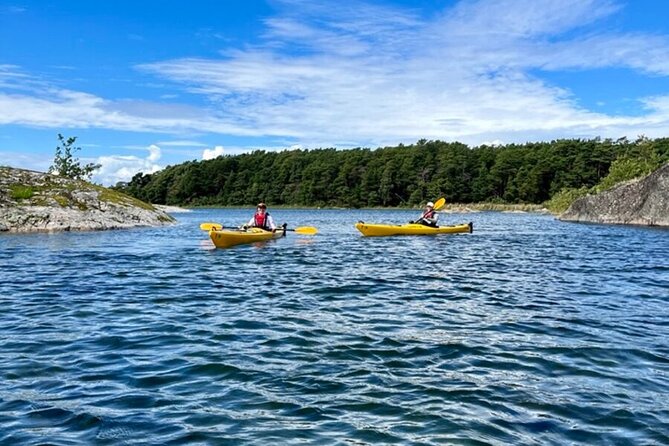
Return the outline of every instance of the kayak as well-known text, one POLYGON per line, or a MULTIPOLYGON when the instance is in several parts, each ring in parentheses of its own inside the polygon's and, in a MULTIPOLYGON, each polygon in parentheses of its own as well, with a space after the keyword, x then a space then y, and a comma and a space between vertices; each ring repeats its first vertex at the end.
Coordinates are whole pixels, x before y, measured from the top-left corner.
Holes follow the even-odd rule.
POLYGON ((442 234, 465 233, 469 233, 473 232, 473 226, 472 222, 464 224, 449 226, 443 226, 433 227, 420 224, 404 224, 400 225, 376 224, 367 223, 360 221, 354 225, 364 236, 385 236, 408 235, 431 235, 442 234))
POLYGON ((214 244, 218 248, 226 248, 241 244, 245 244, 257 242, 261 242, 282 237, 285 236, 285 231, 279 229, 275 232, 268 231, 258 228, 238 229, 217 229, 213 228, 209 231, 209 235, 214 244))

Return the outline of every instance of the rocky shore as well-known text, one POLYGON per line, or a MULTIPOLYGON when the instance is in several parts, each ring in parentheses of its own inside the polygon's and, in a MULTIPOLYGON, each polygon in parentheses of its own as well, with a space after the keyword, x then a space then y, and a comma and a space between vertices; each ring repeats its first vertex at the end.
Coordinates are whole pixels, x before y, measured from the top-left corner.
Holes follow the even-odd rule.
POLYGON ((610 190, 595 195, 591 195, 577 199, 558 219, 565 221, 656 226, 669 226, 669 163, 644 178, 621 184, 610 190))
POLYGON ((191 209, 174 206, 156 204, 152 204, 155 208, 167 213, 188 213, 193 211, 191 209))
POLYGON ((149 204, 115 191, 83 181, 69 179, 39 172, 0 166, 0 231, 19 232, 40 232, 119 229, 146 226, 160 226, 175 223, 173 217, 149 204))

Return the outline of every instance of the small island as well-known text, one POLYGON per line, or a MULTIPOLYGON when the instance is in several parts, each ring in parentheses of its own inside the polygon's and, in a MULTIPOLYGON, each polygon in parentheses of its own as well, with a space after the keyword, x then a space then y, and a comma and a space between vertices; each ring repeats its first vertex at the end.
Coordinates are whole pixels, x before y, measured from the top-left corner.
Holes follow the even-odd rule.
POLYGON ((160 226, 175 223, 174 218, 150 204, 116 191, 79 179, 73 179, 51 174, 15 168, 0 166, 0 232, 14 232, 18 233, 68 231, 103 230, 150 226, 160 226))

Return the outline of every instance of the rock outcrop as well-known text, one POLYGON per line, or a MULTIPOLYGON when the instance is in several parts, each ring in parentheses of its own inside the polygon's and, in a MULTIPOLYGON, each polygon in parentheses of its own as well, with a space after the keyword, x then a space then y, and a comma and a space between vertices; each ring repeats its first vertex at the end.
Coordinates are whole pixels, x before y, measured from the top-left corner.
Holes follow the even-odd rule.
POLYGON ((38 232, 117 229, 144 226, 159 226, 174 223, 174 219, 169 215, 149 204, 115 191, 83 181, 69 179, 39 172, 0 166, 0 231, 19 232, 38 232))
POLYGON ((669 163, 644 178, 621 184, 614 188, 595 195, 591 195, 577 199, 558 219, 566 221, 656 226, 669 226, 669 163))

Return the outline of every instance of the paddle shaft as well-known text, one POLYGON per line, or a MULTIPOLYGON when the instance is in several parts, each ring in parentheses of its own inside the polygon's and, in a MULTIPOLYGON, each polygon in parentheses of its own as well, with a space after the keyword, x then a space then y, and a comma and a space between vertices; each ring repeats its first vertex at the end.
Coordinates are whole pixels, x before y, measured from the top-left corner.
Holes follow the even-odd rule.
MULTIPOLYGON (((434 205, 432 209, 435 213, 445 205, 445 198, 441 197, 443 198, 438 199, 434 205)), ((420 224, 421 220, 423 220, 423 216, 422 216, 417 220, 416 219, 415 223, 420 224)), ((432 225, 428 225, 426 226, 430 226, 432 225)))
MULTIPOLYGON (((287 224, 284 224, 279 227, 275 229, 278 231, 288 231, 295 232, 299 234, 314 235, 319 231, 315 227, 311 227, 307 226, 303 227, 298 227, 293 229, 286 228, 287 224)), ((224 229, 223 225, 216 223, 203 223, 200 225, 200 229, 208 231, 216 230, 220 230, 224 229)), ((242 231, 247 230, 242 228, 230 228, 226 230, 235 230, 242 231)))

